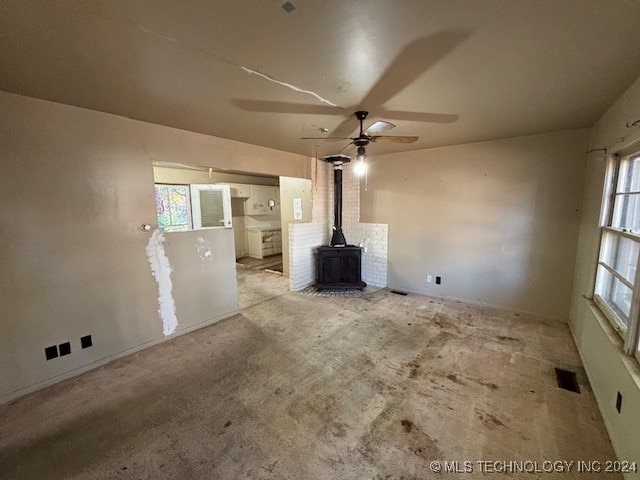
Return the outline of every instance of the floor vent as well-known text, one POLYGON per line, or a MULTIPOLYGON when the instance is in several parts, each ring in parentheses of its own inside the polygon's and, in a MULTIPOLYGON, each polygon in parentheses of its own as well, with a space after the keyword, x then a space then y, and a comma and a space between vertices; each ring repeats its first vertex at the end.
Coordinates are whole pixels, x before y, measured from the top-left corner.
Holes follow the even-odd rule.
POLYGON ((580 393, 580 391, 576 375, 576 373, 571 371, 559 368, 555 368, 555 370, 558 386, 563 389, 577 393, 580 393))
POLYGON ((391 290, 391 293, 403 296, 407 296, 408 294, 408 293, 400 291, 395 290, 391 290))

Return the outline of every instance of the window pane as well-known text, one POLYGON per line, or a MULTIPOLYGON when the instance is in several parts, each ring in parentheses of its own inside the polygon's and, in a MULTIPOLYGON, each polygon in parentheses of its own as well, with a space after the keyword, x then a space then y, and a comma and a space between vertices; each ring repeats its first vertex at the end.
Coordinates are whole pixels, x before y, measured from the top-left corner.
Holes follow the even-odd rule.
POLYGON ((640 194, 622 194, 616 196, 612 223, 612 227, 617 228, 625 229, 638 232, 640 229, 640 194))
POLYGON ((640 244, 630 239, 606 231, 603 240, 601 260, 619 273, 627 280, 633 284, 635 280, 636 267, 640 248, 640 244))
POLYGON ((636 192, 640 191, 640 156, 637 156, 621 160, 619 173, 618 186, 617 192, 636 192))
POLYGON ((189 213, 188 186, 178 185, 155 185, 156 199, 156 208, 158 227, 162 231, 169 232, 190 230, 189 213))
POLYGON ((630 312, 632 296, 632 291, 602 266, 598 266, 598 271, 596 292, 617 315, 624 326, 628 326, 628 321, 630 312))
POLYGON ((157 215, 158 227, 161 228, 165 226, 170 225, 170 214, 169 199, 168 190, 167 186, 161 185, 156 185, 155 188, 156 209, 157 215))
POLYGON ((197 184, 190 185, 191 197, 193 229, 206 228, 232 228, 232 218, 230 189, 229 185, 197 184))
POLYGON ((188 213, 187 192, 187 188, 184 186, 170 186, 169 189, 171 212, 171 225, 188 225, 188 213))
POLYGON ((199 190, 200 202, 200 207, 202 222, 202 227, 217 227, 224 226, 223 192, 219 190, 199 190))

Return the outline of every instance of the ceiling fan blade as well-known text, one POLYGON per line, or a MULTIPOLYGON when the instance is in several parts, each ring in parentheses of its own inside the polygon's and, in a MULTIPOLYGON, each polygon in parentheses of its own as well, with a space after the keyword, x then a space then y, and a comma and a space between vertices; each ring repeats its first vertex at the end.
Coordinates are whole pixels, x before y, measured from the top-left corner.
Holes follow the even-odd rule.
POLYGON ((353 134, 357 129, 357 122, 351 113, 347 119, 346 119, 330 133, 334 136, 347 136, 353 134))
POLYGON ((371 110, 384 104, 417 79, 427 70, 450 52, 471 34, 466 30, 446 30, 418 39, 409 44, 399 53, 369 92, 360 104, 371 110))
POLYGON ((352 140, 351 137, 300 137, 301 140, 324 140, 335 141, 342 140, 340 141, 348 140, 352 140))
POLYGON ((341 154, 346 154, 352 157, 355 153, 355 145, 351 142, 341 149, 338 153, 341 154))
POLYGON ((375 136, 370 139, 373 142, 380 142, 401 143, 412 143, 416 142, 419 138, 418 136, 375 136))
POLYGON ((366 129, 363 133, 368 136, 376 136, 381 134, 395 127, 395 125, 391 123, 383 121, 376 121, 366 129))
POLYGON ((240 99, 232 99, 231 103, 242 110, 246 111, 255 112, 282 113, 306 114, 321 115, 331 115, 342 114, 346 112, 342 107, 335 107, 324 105, 298 104, 285 102, 240 99))
POLYGON ((414 112, 396 111, 382 110, 379 115, 397 120, 433 123, 440 123, 444 124, 453 123, 459 119, 459 116, 455 114, 446 114, 422 112, 414 112))

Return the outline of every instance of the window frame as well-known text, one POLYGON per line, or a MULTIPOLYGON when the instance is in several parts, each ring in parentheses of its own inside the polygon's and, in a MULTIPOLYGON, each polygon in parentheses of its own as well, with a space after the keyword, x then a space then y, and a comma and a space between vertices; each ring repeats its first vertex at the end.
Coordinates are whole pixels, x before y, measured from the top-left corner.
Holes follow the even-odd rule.
POLYGON ((194 229, 193 226, 192 210, 191 199, 191 192, 189 184, 176 183, 154 182, 154 192, 155 192, 155 186, 175 187, 184 187, 186 190, 187 216, 187 230, 177 230, 173 231, 169 230, 165 230, 165 227, 159 225, 157 217, 158 213, 156 208, 156 223, 160 231, 164 233, 180 233, 186 231, 190 231, 194 229))
POLYGON ((191 210, 192 226, 193 230, 199 230, 217 228, 221 228, 232 229, 232 214, 231 201, 230 186, 225 184, 190 184, 191 204, 191 210), (202 219, 200 205, 200 191, 218 191, 222 192, 223 224, 219 226, 210 226, 206 227, 202 226, 202 219))
POLYGON ((623 195, 634 194, 638 192, 626 192, 618 191, 619 185, 619 175, 622 163, 640 158, 640 145, 635 145, 630 148, 607 157, 607 164, 605 182, 605 188, 599 225, 599 244, 592 298, 614 329, 622 339, 624 352, 633 356, 640 362, 639 332, 640 328, 640 253, 636 261, 633 283, 612 266, 605 262, 604 255, 606 242, 605 237, 609 236, 628 239, 640 245, 640 231, 636 232, 626 228, 618 228, 613 226, 616 204, 616 198, 623 195), (619 316, 597 292, 601 286, 598 271, 601 266, 611 274, 611 280, 616 279, 632 291, 632 295, 628 318, 628 323, 626 327, 619 316))

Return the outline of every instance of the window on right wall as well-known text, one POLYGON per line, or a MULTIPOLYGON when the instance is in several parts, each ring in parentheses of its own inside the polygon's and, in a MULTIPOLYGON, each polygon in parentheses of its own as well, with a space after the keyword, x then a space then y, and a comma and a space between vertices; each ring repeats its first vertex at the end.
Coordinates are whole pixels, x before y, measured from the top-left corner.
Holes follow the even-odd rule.
POLYGON ((595 301, 625 342, 624 348, 626 352, 640 357, 638 339, 640 308, 640 151, 629 155, 610 157, 607 172, 607 189, 602 213, 601 228, 601 243, 594 294, 595 301))

